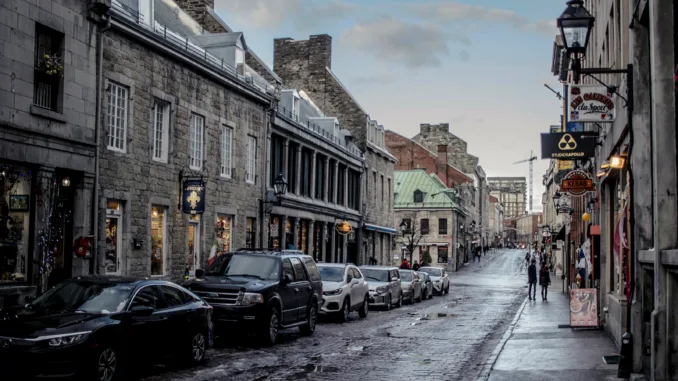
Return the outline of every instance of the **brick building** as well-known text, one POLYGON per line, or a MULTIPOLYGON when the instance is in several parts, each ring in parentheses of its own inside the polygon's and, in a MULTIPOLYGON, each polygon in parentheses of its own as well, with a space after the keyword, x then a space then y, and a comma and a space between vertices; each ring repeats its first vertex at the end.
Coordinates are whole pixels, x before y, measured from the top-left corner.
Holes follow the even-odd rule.
POLYGON ((75 239, 93 235, 93 217, 92 210, 95 172, 96 66, 100 28, 88 18, 86 0, 38 1, 15 0, 0 3, 0 132, 0 307, 23 302, 25 296, 34 293, 38 285, 44 288, 61 279, 90 272, 91 259, 73 255, 73 243, 75 239), (53 63, 54 72, 48 69, 45 55, 58 57, 58 62, 53 63), (45 233, 53 228, 55 232, 51 239, 45 233))
POLYGON ((296 40, 289 38, 274 39, 274 70, 282 80, 286 88, 302 89, 316 105, 329 115, 336 116, 342 129, 349 131, 355 144, 364 152, 365 162, 362 179, 363 189, 361 200, 363 215, 362 228, 357 231, 361 261, 366 258, 374 257, 378 263, 388 263, 394 236, 393 187, 393 170, 396 160, 388 151, 384 143, 384 128, 368 114, 331 70, 332 40, 329 35, 313 35, 307 40, 296 40))

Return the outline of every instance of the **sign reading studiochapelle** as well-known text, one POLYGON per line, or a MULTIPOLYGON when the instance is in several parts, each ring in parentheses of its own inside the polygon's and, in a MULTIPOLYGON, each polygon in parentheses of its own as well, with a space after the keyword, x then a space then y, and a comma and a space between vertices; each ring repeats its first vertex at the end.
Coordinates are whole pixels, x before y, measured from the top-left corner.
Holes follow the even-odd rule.
POLYGON ((614 122, 616 113, 616 107, 614 94, 608 91, 607 87, 600 85, 570 85, 568 88, 568 100, 567 107, 568 117, 568 122, 588 122, 609 123, 614 122))

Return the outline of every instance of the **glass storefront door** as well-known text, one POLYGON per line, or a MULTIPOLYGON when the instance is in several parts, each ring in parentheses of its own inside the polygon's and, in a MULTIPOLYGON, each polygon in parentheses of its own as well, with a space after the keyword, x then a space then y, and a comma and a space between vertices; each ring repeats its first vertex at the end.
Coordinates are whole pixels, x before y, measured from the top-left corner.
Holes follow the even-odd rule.
POLYGON ((122 235, 123 231, 122 226, 122 209, 120 203, 114 201, 110 201, 107 203, 106 226, 106 237, 105 260, 105 274, 120 274, 120 259, 122 256, 122 235))
POLYGON ((200 224, 200 215, 193 215, 189 217, 187 234, 188 254, 186 264, 186 270, 190 275, 194 275, 196 269, 200 268, 201 239, 200 224))

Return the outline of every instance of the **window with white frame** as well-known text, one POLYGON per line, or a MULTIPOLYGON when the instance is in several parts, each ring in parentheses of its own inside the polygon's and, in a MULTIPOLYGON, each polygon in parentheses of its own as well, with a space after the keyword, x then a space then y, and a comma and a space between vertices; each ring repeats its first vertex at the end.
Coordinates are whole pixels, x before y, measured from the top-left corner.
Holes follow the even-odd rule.
POLYGON ((190 120, 189 137, 189 147, 188 151, 189 161, 189 168, 197 170, 202 169, 202 165, 204 148, 204 117, 193 113, 190 120))
POLYGON ((157 161, 167 162, 168 158, 169 134, 169 117, 170 105, 163 102, 156 102, 154 106, 153 115, 154 115, 153 124, 153 159, 157 161))
POLYGON ((232 172, 232 138, 233 128, 226 126, 222 126, 221 149, 221 169, 220 174, 224 177, 231 178, 232 172))
POLYGON ((126 141, 128 118, 128 106, 129 92, 128 88, 113 82, 109 82, 108 93, 107 125, 108 127, 108 143, 107 148, 114 151, 125 152, 126 148, 126 141))
POLYGON ((256 166, 257 144, 257 140, 255 137, 248 135, 247 152, 247 161, 246 178, 246 182, 251 183, 255 183, 256 177, 256 166))

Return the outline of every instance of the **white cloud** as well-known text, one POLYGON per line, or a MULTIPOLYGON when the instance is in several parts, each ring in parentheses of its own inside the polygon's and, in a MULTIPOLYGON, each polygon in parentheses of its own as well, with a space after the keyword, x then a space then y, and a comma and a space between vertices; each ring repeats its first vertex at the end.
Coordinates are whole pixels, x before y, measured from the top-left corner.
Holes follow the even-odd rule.
POLYGON ((468 51, 467 50, 463 50, 459 52, 459 57, 461 61, 468 61, 470 57, 470 55, 468 51))
POLYGON ((524 28, 525 30, 537 32, 543 34, 550 36, 554 36, 559 34, 557 26, 556 20, 545 20, 534 23, 525 24, 524 28))
POLYGON ((250 27, 257 27, 270 28, 278 26, 300 11, 303 5, 302 0, 215 0, 215 8, 229 17, 241 18, 241 24, 250 27))
POLYGON ((358 51, 372 56, 377 60, 401 64, 410 68, 418 68, 430 66, 437 67, 441 65, 442 58, 449 55, 448 43, 453 40, 470 46, 470 40, 464 35, 446 32, 436 25, 424 23, 414 24, 391 18, 384 18, 373 22, 357 24, 352 27, 341 35, 340 42, 346 46, 358 51))

